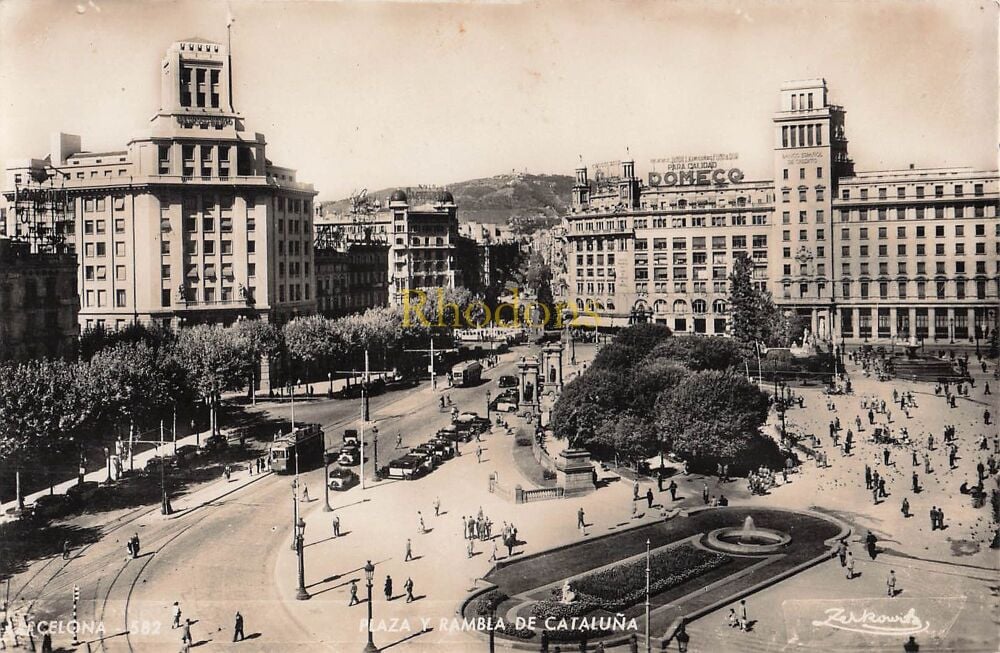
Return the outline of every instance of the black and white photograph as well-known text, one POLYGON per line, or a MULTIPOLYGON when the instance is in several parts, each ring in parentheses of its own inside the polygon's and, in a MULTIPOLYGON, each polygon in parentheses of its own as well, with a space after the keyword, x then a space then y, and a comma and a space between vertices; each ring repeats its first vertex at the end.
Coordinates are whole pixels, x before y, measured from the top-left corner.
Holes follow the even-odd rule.
POLYGON ((988 653, 1000 650, 1000 128, 1000 3, 967 0, 0 0, 0 650, 63 653, 478 653, 988 653))

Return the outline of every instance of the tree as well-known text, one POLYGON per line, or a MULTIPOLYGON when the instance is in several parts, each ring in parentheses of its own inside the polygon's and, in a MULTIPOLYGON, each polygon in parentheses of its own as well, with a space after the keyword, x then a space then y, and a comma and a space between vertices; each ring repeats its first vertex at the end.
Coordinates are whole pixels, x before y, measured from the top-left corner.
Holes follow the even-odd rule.
POLYGON ((209 398, 220 392, 240 389, 245 387, 251 375, 251 359, 246 341, 233 330, 214 325, 198 325, 180 330, 172 349, 175 359, 184 371, 189 386, 198 396, 209 398))
POLYGON ((712 336, 676 336, 660 342, 649 354, 649 359, 665 359, 675 361, 694 371, 707 370, 722 370, 742 366, 744 358, 741 344, 731 338, 712 336))
POLYGON ((764 459, 769 463, 780 460, 775 443, 760 434, 760 427, 765 423, 769 409, 766 395, 740 375, 729 372, 703 371, 691 373, 657 404, 657 427, 666 433, 670 449, 702 466, 718 462, 735 464, 742 469, 754 466, 764 459))
MULTIPOLYGON (((42 360, 20 363, 0 364, 0 460, 7 469, 12 469, 17 477, 25 470, 48 474, 52 466, 65 458, 67 453, 79 450, 82 446, 84 437, 92 431, 86 426, 94 419, 93 404, 86 394, 79 392, 74 366, 63 361, 42 360)), ((18 492, 17 501, 19 507, 23 507, 23 498, 18 492)))
POLYGON ((587 372, 568 383, 554 406, 550 420, 556 437, 562 439, 567 439, 569 447, 583 447, 595 453, 607 444, 607 439, 601 440, 602 433, 609 425, 614 423, 625 399, 625 389, 621 381, 621 375, 613 370, 591 367, 587 372))
POLYGON ((323 366, 329 367, 348 349, 342 330, 338 330, 336 322, 317 314, 296 318, 285 324, 283 330, 283 335, 289 355, 294 367, 308 374, 323 366))

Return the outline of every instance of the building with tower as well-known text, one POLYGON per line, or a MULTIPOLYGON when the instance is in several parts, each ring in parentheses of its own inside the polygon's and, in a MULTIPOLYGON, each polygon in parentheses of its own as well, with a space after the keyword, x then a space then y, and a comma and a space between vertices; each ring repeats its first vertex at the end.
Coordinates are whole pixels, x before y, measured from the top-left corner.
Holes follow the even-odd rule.
POLYGON ((132 321, 155 322, 171 326, 201 323, 228 323, 245 316, 277 321, 316 311, 313 259, 312 203, 315 193, 311 185, 296 181, 295 171, 269 162, 264 135, 247 130, 244 117, 233 106, 230 51, 218 43, 192 37, 172 44, 161 63, 161 106, 151 120, 149 133, 131 139, 123 150, 104 152, 84 152, 79 136, 57 135, 47 156, 10 163, 3 193, 9 204, 6 231, 12 238, 26 237, 28 232, 60 234, 65 250, 76 253, 81 326, 119 328, 132 321), (61 212, 36 212, 30 219, 18 208, 21 197, 42 188, 57 189, 66 199, 61 212))
POLYGON ((996 328, 1000 272, 1000 231, 997 171, 960 168, 856 172, 848 153, 844 107, 830 103, 825 79, 788 82, 780 88, 779 107, 773 118, 774 168, 770 178, 747 180, 735 153, 654 159, 646 180, 638 178, 633 160, 599 166, 592 181, 585 166, 577 169, 570 213, 565 216, 568 291, 578 308, 596 311, 602 326, 622 326, 636 319, 651 319, 683 333, 726 334, 728 327, 728 278, 734 259, 743 253, 755 261, 754 282, 771 292, 777 304, 808 319, 810 331, 822 338, 847 342, 884 341, 972 342, 996 328))

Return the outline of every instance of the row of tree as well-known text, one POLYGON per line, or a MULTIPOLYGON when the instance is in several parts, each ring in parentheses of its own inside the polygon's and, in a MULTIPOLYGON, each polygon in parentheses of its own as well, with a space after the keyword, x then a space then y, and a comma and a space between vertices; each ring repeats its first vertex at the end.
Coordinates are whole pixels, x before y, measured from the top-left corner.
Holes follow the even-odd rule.
POLYGON ((759 433, 769 411, 768 398, 740 372, 744 362, 740 343, 721 337, 673 336, 666 326, 640 323, 621 331, 613 341, 603 347, 590 367, 566 386, 553 410, 551 422, 556 437, 568 439, 570 446, 587 448, 597 459, 635 462, 660 454, 671 453, 690 462, 694 469, 714 469, 715 464, 729 464, 734 472, 782 460, 775 442, 759 433))

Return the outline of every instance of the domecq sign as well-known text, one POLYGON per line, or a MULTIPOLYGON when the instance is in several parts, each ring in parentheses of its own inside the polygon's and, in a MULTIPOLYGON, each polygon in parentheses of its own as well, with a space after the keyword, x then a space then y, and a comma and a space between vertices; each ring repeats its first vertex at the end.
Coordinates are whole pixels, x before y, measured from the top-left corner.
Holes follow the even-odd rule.
POLYGON ((742 181, 744 174, 738 167, 726 167, 726 162, 736 162, 739 154, 731 153, 703 156, 681 156, 664 159, 655 159, 650 162, 655 169, 648 176, 649 187, 672 186, 697 186, 712 185, 721 186, 742 181), (663 172, 654 171, 659 166, 663 166, 663 172))

